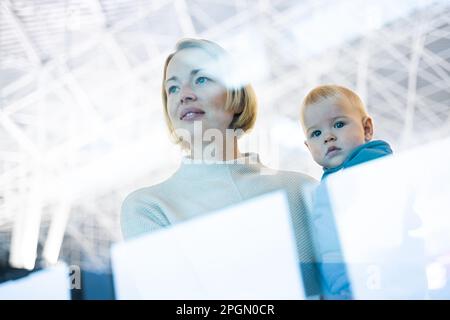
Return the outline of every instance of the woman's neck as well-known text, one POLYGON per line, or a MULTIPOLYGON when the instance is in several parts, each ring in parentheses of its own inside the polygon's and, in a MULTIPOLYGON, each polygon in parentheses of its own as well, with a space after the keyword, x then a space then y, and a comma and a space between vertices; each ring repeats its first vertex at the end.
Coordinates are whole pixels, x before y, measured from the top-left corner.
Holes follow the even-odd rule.
POLYGON ((200 145, 190 148, 190 158, 194 160, 205 161, 209 161, 213 162, 234 160, 242 156, 239 150, 238 142, 237 141, 237 136, 230 139, 226 139, 222 144, 222 141, 215 141, 207 143, 206 142, 200 145))

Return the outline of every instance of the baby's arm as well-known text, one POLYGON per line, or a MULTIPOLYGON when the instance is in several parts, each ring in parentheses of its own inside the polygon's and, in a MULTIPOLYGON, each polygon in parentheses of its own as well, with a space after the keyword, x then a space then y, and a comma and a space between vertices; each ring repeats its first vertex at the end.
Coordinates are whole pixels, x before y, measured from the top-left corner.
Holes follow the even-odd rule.
POLYGON ((326 298, 347 299, 351 297, 350 288, 350 283, 347 276, 345 265, 341 252, 339 239, 329 198, 325 183, 321 183, 317 189, 315 195, 313 213, 313 235, 315 246, 315 250, 319 264, 319 268, 324 288, 326 298))

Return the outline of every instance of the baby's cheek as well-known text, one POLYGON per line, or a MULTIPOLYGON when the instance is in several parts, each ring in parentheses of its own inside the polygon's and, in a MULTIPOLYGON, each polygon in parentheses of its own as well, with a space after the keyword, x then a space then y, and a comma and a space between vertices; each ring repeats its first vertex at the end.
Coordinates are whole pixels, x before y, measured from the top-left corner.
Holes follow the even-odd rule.
POLYGON ((320 162, 319 163, 324 161, 325 159, 325 154, 323 154, 323 153, 319 151, 320 152, 313 153, 313 157, 316 162, 320 162))
POLYGON ((348 155, 348 153, 344 153, 340 155, 338 159, 339 159, 339 165, 343 163, 347 157, 348 155))

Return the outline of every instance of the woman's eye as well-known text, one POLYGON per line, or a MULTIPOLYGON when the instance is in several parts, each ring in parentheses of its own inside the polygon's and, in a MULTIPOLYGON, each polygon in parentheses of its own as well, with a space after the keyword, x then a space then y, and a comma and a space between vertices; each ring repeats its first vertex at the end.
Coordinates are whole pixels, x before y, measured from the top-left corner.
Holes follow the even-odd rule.
POLYGON ((341 128, 345 125, 344 122, 340 121, 339 121, 335 123, 334 127, 337 128, 341 128))
POLYGON ((320 136, 321 132, 320 130, 315 130, 311 133, 311 137, 316 137, 320 136))
POLYGON ((177 92, 178 88, 177 86, 170 86, 168 89, 168 93, 171 94, 177 92))
POLYGON ((203 77, 198 77, 195 82, 197 83, 195 84, 205 84, 208 80, 208 78, 201 76, 203 77))

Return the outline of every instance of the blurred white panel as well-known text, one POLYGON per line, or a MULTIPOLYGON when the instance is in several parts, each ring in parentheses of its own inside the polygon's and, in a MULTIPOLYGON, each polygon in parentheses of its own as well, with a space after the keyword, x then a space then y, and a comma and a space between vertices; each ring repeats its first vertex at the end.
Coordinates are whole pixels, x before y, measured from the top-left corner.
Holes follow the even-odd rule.
POLYGON ((304 294, 289 211, 284 192, 275 192, 223 210, 162 230, 122 243, 114 245, 112 252, 112 262, 117 299, 304 299, 304 294))
POLYGON ((58 265, 34 272, 23 278, 10 281, 0 284, 0 300, 70 300, 69 268, 64 264, 58 264, 58 265))
MULTIPOLYGON (((344 255, 349 271, 356 299, 386 299, 427 298, 433 293, 429 290, 441 289, 446 286, 450 289, 450 278, 448 274, 444 282, 445 269, 450 267, 449 261, 442 258, 450 255, 450 170, 447 166, 450 162, 450 139, 446 138, 418 148, 357 166, 335 174, 328 179, 333 209, 344 255)), ((450 298, 449 290, 446 298, 450 298)))

